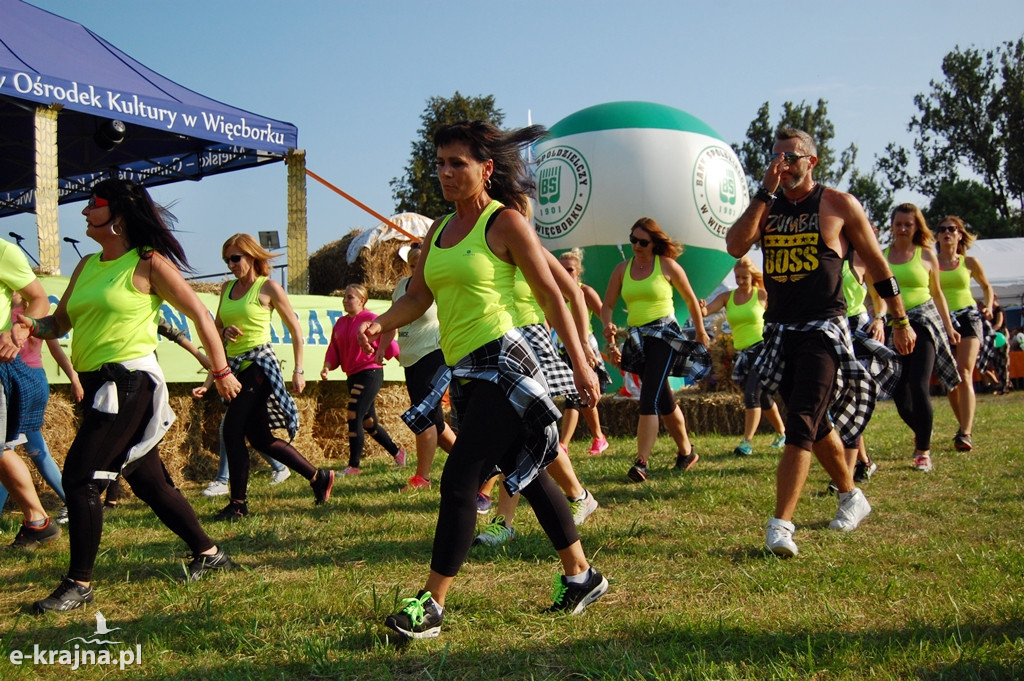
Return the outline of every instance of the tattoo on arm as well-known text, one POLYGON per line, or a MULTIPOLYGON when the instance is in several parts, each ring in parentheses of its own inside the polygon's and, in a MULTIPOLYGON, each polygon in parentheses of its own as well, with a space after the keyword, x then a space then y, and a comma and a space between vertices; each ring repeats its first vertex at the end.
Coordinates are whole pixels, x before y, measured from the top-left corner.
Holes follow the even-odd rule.
POLYGON ((54 315, 35 319, 35 323, 33 335, 41 339, 55 339, 63 335, 60 330, 58 322, 54 315))

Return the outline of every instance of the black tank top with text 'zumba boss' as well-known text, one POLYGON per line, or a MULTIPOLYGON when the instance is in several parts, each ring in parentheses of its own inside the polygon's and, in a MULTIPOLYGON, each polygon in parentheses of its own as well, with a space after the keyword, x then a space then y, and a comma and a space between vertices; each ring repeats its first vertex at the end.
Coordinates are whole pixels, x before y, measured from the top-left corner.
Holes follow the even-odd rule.
POLYGON ((845 316, 846 306, 842 290, 842 258, 824 243, 820 230, 820 205, 825 186, 818 183, 807 197, 795 204, 781 196, 773 202, 761 238, 767 303, 764 319, 769 322, 782 323, 804 322, 845 316))

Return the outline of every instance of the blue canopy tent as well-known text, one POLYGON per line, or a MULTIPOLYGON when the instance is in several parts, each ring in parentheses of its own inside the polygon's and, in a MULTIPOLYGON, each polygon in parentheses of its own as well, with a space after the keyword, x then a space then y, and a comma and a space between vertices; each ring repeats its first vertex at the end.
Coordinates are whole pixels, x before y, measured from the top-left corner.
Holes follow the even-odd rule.
MULTIPOLYGON (((47 257, 42 218, 49 201, 56 220, 56 204, 86 199, 91 186, 105 177, 118 176, 151 186, 212 175, 278 161, 298 153, 299 176, 304 172, 304 155, 297 148, 296 126, 248 112, 198 94, 152 71, 83 26, 18 0, 0 0, 0 165, 0 216, 35 211, 40 222, 40 261, 47 257)), ((299 226, 304 239, 305 225, 293 225, 290 218, 289 231, 299 226)), ((47 239, 57 241, 55 223, 47 239)))

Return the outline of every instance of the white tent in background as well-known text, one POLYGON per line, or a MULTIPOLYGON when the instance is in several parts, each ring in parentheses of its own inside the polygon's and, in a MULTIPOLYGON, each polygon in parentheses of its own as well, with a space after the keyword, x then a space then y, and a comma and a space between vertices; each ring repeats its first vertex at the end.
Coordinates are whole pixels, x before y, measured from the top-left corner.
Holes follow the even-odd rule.
MULTIPOLYGON (((1004 308, 1010 306, 1019 306, 1024 304, 1024 238, 1006 238, 1002 239, 988 239, 975 241, 967 253, 977 258, 981 264, 990 283, 1004 308)), ((972 279, 972 294, 979 300, 982 296, 980 288, 972 279)))

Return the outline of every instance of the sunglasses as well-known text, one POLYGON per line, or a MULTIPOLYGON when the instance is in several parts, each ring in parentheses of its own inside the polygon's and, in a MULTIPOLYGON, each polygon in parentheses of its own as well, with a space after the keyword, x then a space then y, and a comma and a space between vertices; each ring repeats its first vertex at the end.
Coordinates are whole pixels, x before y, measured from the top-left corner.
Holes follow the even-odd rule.
POLYGON ((954 225, 944 225, 938 227, 936 231, 937 233, 952 232, 957 232, 958 228, 954 225))
POLYGON ((771 162, 781 157, 787 165, 792 165, 802 158, 808 158, 812 156, 809 154, 803 155, 797 154, 794 152, 787 152, 781 153, 770 154, 768 158, 769 162, 771 162))
POLYGON ((641 247, 646 247, 650 245, 651 241, 647 239, 642 239, 638 238, 631 234, 629 237, 630 244, 638 245, 641 247))
POLYGON ((109 203, 107 199, 93 195, 89 199, 87 205, 90 209, 93 209, 101 207, 105 207, 109 205, 109 203))
POLYGON ((237 254, 222 258, 226 265, 229 264, 235 264, 241 261, 244 256, 240 254, 237 254))

